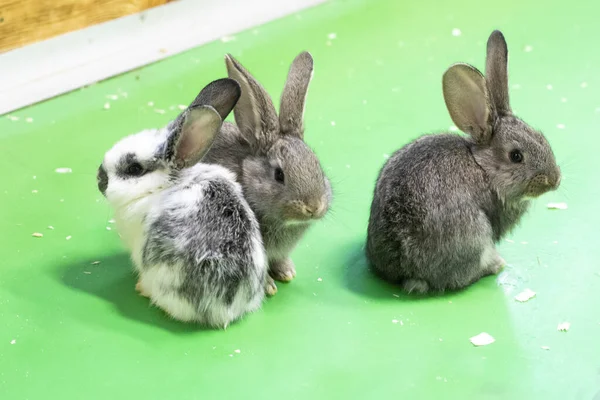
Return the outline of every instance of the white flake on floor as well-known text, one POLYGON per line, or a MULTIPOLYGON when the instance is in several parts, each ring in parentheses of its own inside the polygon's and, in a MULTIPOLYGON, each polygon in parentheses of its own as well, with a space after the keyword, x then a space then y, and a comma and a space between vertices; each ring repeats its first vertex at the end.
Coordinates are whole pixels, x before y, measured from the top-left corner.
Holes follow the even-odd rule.
POLYGON ((39 238, 43 237, 43 234, 38 232, 35 232, 31 235, 34 237, 39 238))
POLYGON ((68 235, 70 236, 68 236, 64 239, 68 240, 66 241, 71 240, 72 236, 68 235))
POLYGON ((60 167, 62 168, 56 168, 55 171, 57 173, 64 174, 68 173, 72 173, 72 169, 70 168, 64 167, 60 167))
POLYGON ((582 82, 580 85, 581 88, 587 88, 588 84, 587 82, 582 82))
POLYGON ((528 288, 518 294, 514 297, 517 301, 521 302, 525 302, 536 296, 536 292, 532 291, 532 290, 528 288))
POLYGON ((549 84, 545 87, 549 90, 552 90, 553 88, 554 87, 550 84, 549 84))
POLYGON ((541 346, 541 349, 546 350, 550 350, 550 347, 548 346, 541 346))
POLYGON ((330 33, 327 35, 328 39, 333 40, 337 38, 337 34, 332 32, 333 33, 330 33))
POLYGON ((32 123, 33 122, 33 118, 29 117, 24 120, 28 123, 32 123))
POLYGON ((10 344, 12 345, 16 344, 16 340, 14 339, 12 340, 11 340, 10 344))
POLYGON ((565 125, 563 124, 558 124, 555 126, 559 129, 565 129, 565 125))
POLYGON ((527 52, 529 52, 533 51, 533 46, 529 45, 527 45, 524 47, 524 51, 527 52))
POLYGON ((105 110, 111 109, 110 108, 111 106, 109 102, 106 102, 103 107, 105 110))
POLYGON ((548 209, 553 209, 564 210, 568 209, 568 205, 566 203, 562 202, 559 202, 555 203, 548 203, 547 206, 548 209))
POLYGON ((557 329, 559 331, 567 332, 570 328, 570 323, 568 322, 563 322, 558 324, 557 329))
POLYGON ((453 28, 451 34, 452 32, 452 36, 458 37, 462 35, 462 33, 460 29, 458 28, 453 28))
POLYGON ((336 124, 336 122, 334 121, 332 121, 330 122, 331 126, 335 126, 336 124))
POLYGON ((236 40, 236 37, 231 35, 227 35, 220 38, 221 42, 226 43, 231 42, 236 40))
POLYGON ((485 332, 483 332, 479 334, 470 338, 470 341, 473 345, 478 346, 485 346, 495 342, 495 340, 492 336, 485 332))
POLYGON ((449 129, 449 131, 453 132, 458 131, 458 128, 457 127, 453 125, 454 126, 450 126, 449 129))

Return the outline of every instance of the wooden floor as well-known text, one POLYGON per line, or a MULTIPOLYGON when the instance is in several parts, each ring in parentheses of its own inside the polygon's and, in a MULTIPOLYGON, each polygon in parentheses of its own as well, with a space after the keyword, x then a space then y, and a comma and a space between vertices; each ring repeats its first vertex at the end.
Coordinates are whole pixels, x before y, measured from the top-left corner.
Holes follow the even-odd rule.
POLYGON ((138 12, 173 1, 174 0, 0 0, 0 53, 69 32, 138 12))

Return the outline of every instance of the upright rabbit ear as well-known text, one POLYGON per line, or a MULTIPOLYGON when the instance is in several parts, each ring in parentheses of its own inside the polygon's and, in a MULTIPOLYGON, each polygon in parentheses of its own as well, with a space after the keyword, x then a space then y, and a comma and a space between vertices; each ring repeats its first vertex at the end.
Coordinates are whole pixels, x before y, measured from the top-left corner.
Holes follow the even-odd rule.
POLYGON ((207 153, 222 125, 222 120, 218 112, 212 106, 199 106, 194 108, 189 108, 181 115, 182 121, 180 125, 172 125, 173 128, 168 138, 165 153, 166 160, 172 163, 179 168, 184 168, 192 166, 201 160, 203 156, 207 153))
POLYGON ((306 51, 299 54, 292 63, 281 98, 279 116, 279 121, 282 133, 296 136, 302 139, 304 131, 303 118, 308 87, 313 75, 313 57, 306 51))
POLYGON ((443 91, 445 102, 451 117, 458 128, 469 134, 479 143, 486 143, 490 141, 492 132, 491 126, 490 113, 485 79, 479 70, 469 65, 465 64, 455 64, 444 73, 443 80, 443 91))
POLYGON ((190 105, 189 108, 194 108, 200 106, 210 106, 218 112, 222 120, 225 120, 238 101, 241 95, 241 88, 238 82, 232 79, 224 78, 212 82, 205 87, 201 91, 190 105))
POLYGON ((486 74, 486 79, 490 97, 491 103, 498 116, 508 115, 512 114, 509 103, 508 76, 508 51, 506 42, 504 36, 500 31, 496 30, 490 36, 487 43, 486 74))
POLYGON ((257 145, 262 148, 268 148, 277 138, 279 127, 276 111, 271 99, 266 91, 238 61, 228 54, 225 58, 229 78, 235 79, 240 84, 242 91, 241 96, 234 110, 236 123, 243 134, 251 143, 252 146, 257 145))

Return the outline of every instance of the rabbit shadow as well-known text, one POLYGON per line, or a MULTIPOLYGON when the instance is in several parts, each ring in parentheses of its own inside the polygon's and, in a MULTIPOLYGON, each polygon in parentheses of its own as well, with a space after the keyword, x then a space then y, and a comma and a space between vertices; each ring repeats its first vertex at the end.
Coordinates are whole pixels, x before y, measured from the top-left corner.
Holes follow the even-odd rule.
POLYGON ((179 322, 171 318, 160 309, 150 304, 149 299, 141 296, 134 290, 137 279, 133 271, 129 255, 121 253, 106 257, 103 257, 101 263, 96 265, 90 265, 89 260, 76 262, 61 267, 58 271, 59 278, 63 284, 73 289, 96 296, 112 304, 121 315, 129 319, 149 325, 155 326, 173 333, 192 333, 211 329, 195 324, 179 322))
POLYGON ((344 282, 345 286, 352 292, 368 297, 376 299, 394 301, 401 301, 432 300, 463 292, 464 290, 440 292, 435 292, 424 294, 406 293, 399 284, 394 284, 386 281, 377 275, 372 269, 366 256, 364 242, 356 242, 345 251, 346 257, 345 261, 347 266, 345 271, 344 282))

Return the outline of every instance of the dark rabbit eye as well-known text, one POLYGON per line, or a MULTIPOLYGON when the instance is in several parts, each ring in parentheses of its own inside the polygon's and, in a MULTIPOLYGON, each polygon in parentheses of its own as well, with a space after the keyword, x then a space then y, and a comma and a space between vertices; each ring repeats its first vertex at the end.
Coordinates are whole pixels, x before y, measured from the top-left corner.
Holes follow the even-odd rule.
POLYGON ((523 161, 523 157, 522 153, 518 150, 514 150, 510 152, 510 158, 513 163, 520 163, 523 161))
POLYGON ((279 167, 278 166, 275 170, 275 172, 274 176, 275 180, 281 183, 284 183, 285 178, 283 170, 279 167))
POLYGON ((139 176, 143 175, 144 171, 144 169, 141 164, 140 164, 136 162, 129 165, 126 170, 126 174, 132 176, 139 176))

